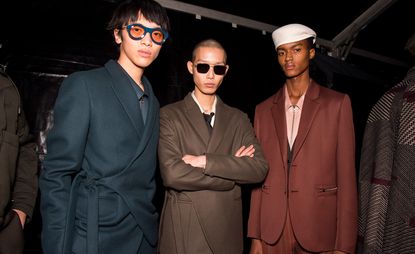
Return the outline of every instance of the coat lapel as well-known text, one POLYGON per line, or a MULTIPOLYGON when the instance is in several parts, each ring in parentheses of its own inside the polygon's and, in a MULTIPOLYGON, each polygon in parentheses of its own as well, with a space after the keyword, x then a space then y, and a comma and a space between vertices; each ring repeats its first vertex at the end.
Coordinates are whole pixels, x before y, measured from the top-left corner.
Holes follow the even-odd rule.
POLYGON ((207 150, 208 152, 212 152, 215 151, 223 139, 226 132, 227 126, 229 122, 229 114, 225 105, 221 99, 217 96, 216 95, 217 100, 215 117, 215 121, 212 133, 209 142, 207 150))
POLYGON ((129 82, 130 82, 126 73, 122 70, 120 65, 114 61, 109 61, 105 66, 112 78, 111 85, 120 103, 126 112, 138 136, 139 143, 137 147, 135 155, 130 162, 125 168, 128 169, 130 166, 136 159, 143 152, 154 133, 159 134, 159 103, 153 92, 150 82, 143 76, 142 80, 147 94, 148 94, 148 110, 146 124, 144 125, 139 107, 137 98, 135 93, 129 82))
POLYGON ((312 81, 309 87, 305 97, 298 131, 297 136, 294 143, 294 149, 293 160, 294 160, 302 146, 310 129, 317 112, 319 108, 320 104, 317 99, 319 98, 320 89, 318 85, 312 81))
POLYGON ((111 60, 105 64, 105 67, 109 73, 112 78, 111 86, 120 103, 124 109, 128 116, 138 135, 141 139, 142 132, 144 127, 142 120, 141 113, 138 107, 138 103, 137 98, 133 89, 131 86, 130 81, 127 75, 123 70, 121 66, 113 60, 111 60))
MULTIPOLYGON (((187 117, 188 122, 192 125, 195 131, 200 137, 203 141, 206 146, 208 145, 210 137, 209 131, 205 121, 201 112, 198 106, 194 100, 191 95, 191 93, 189 93, 184 99, 185 106, 186 108, 186 112, 185 117, 187 117)), ((213 129, 212 136, 215 131, 213 127, 213 129)))
POLYGON ((271 109, 272 115, 279 144, 281 153, 281 157, 283 158, 283 161, 287 162, 288 158, 287 159, 288 153, 288 143, 286 127, 285 109, 285 105, 284 90, 280 89, 277 93, 274 98, 273 105, 271 109))
MULTIPOLYGON (((159 131, 158 123, 159 119, 159 103, 153 92, 152 87, 150 83, 147 78, 143 76, 142 81, 145 88, 146 92, 148 95, 148 109, 146 122, 144 127, 143 136, 139 146, 139 150, 144 149, 143 145, 147 144, 148 140, 151 136, 152 131, 159 131)), ((140 118, 141 116, 141 111, 139 116, 140 118)))

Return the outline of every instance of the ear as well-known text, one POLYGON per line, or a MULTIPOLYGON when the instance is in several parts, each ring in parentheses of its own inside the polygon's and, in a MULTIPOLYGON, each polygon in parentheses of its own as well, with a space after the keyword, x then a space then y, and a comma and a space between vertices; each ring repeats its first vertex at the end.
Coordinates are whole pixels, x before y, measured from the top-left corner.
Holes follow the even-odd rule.
POLYGON ((189 73, 193 75, 193 62, 192 61, 188 61, 187 64, 187 66, 189 73))
POLYGON ((229 69, 229 65, 226 65, 226 70, 225 75, 226 75, 229 69))
POLYGON ((310 60, 314 58, 315 56, 315 48, 313 48, 309 50, 309 58, 310 60))
POLYGON ((113 33, 115 41, 117 44, 121 44, 122 43, 122 39, 121 32, 119 29, 114 29, 113 33))

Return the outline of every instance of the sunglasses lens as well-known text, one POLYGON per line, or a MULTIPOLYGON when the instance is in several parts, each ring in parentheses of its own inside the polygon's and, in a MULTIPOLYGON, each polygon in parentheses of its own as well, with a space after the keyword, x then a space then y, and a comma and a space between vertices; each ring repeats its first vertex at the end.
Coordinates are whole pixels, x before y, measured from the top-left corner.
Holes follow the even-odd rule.
POLYGON ((214 66, 214 73, 217 75, 224 75, 226 71, 226 66, 222 65, 218 65, 214 66))
MULTIPOLYGON (((210 68, 210 66, 209 64, 205 64, 201 63, 196 65, 197 71, 199 73, 200 73, 204 74, 208 72, 210 68)), ((214 67, 213 65, 214 73, 217 75, 224 75, 226 71, 226 66, 222 65, 215 65, 214 67)))
POLYGON ((148 33, 150 33, 152 41, 157 44, 160 45, 164 43, 168 36, 167 32, 165 32, 160 28, 149 28, 137 23, 138 24, 131 24, 127 26, 127 30, 129 35, 131 39, 135 40, 139 40, 143 39, 146 35, 148 33))
POLYGON ((151 34, 152 40, 155 42, 160 44, 163 43, 164 39, 164 35, 162 31, 158 30, 154 30, 151 34))
POLYGON ((196 66, 197 72, 201 73, 203 74, 208 72, 210 68, 211 67, 207 64, 197 64, 196 66))
POLYGON ((140 38, 144 35, 145 31, 144 28, 143 28, 139 26, 130 26, 132 27, 128 30, 131 36, 132 37, 136 39, 142 39, 140 38))

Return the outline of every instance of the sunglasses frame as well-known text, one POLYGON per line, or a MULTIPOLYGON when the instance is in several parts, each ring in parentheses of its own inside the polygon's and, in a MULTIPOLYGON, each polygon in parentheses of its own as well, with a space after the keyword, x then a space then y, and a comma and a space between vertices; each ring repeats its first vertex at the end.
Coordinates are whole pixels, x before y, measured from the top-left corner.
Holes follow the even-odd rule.
POLYGON ((150 33, 150 37, 153 42, 158 45, 162 45, 167 39, 169 36, 168 32, 165 31, 161 28, 150 28, 143 25, 139 23, 133 23, 123 27, 124 29, 125 27, 127 31, 129 36, 132 40, 139 40, 143 39, 146 35, 148 33, 150 33), (134 27, 137 26, 143 29, 144 29, 144 33, 140 37, 136 37, 132 36, 131 31, 132 28, 134 27), (158 31, 162 33, 163 35, 163 40, 160 42, 155 41, 152 35, 152 34, 154 31, 158 31))
POLYGON ((212 67, 215 75, 219 75, 221 76, 226 74, 227 66, 225 65, 212 65, 205 63, 197 63, 199 64, 195 64, 196 70, 197 72, 201 74, 205 74, 209 72, 212 67), (198 66, 208 66, 209 68, 204 72, 200 71, 198 66), (224 69, 223 73, 220 73, 219 69, 216 67, 224 68, 224 69))

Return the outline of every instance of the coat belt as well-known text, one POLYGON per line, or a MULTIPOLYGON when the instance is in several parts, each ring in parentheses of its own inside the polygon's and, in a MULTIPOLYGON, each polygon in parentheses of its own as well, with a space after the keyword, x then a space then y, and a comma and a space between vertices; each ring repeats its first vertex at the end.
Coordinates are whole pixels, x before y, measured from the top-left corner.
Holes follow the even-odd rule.
POLYGON ((178 194, 173 191, 166 191, 166 199, 170 199, 171 213, 171 217, 170 219, 172 223, 176 245, 176 253, 186 253, 185 250, 185 243, 183 238, 184 234, 183 233, 181 220, 179 204, 178 203, 178 194))
POLYGON ((87 216, 88 214, 87 221, 87 254, 98 254, 98 231, 99 215, 98 192, 96 183, 95 179, 91 178, 87 176, 85 184, 88 191, 88 195, 87 216))
POLYGON ((75 225, 76 203, 76 199, 77 197, 76 193, 79 188, 80 182, 84 182, 86 187, 88 191, 87 199, 87 254, 98 254, 98 233, 99 225, 98 227, 99 213, 97 180, 90 177, 84 172, 81 172, 74 178, 70 193, 69 208, 66 227, 64 244, 63 245, 64 253, 66 254, 72 253, 73 234, 73 230, 75 225))

